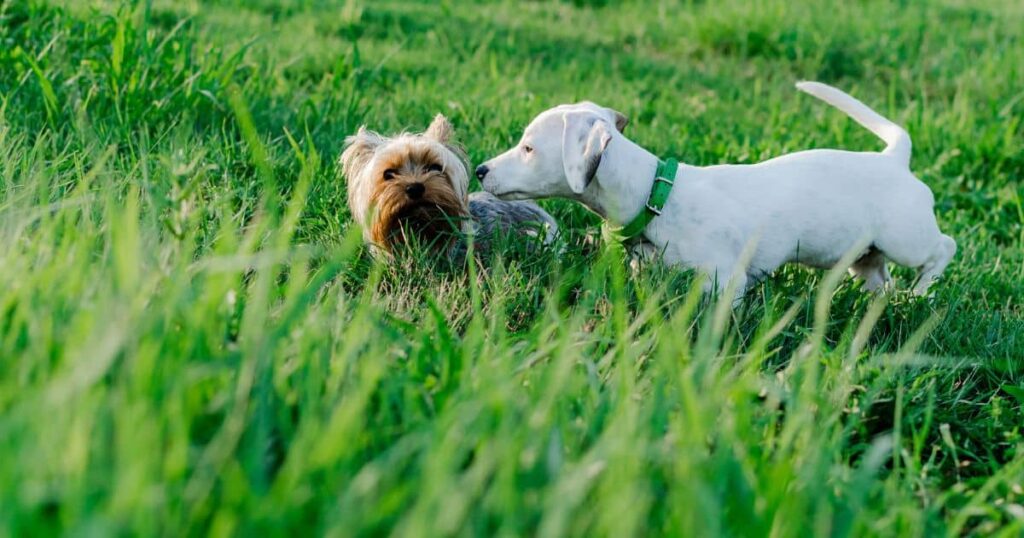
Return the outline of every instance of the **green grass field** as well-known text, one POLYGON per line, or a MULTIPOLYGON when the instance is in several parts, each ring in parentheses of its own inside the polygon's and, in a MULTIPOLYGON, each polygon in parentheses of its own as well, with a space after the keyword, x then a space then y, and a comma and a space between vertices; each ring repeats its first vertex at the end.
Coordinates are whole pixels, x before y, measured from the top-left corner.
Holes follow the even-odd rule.
POLYGON ((1024 534, 1024 89, 1024 4, 1016 0, 584 2, 397 2, 378 0, 155 0, 151 2, 0 0, 0 536, 238 535, 721 536, 1002 535, 1024 534), (474 163, 506 150, 536 113, 556 104, 589 98, 631 116, 630 137, 653 152, 694 164, 749 163, 803 148, 879 149, 882 143, 840 113, 792 88, 801 79, 821 80, 845 89, 909 129, 915 145, 912 169, 935 191, 939 223, 961 248, 930 300, 909 297, 910 270, 895 271, 900 290, 876 299, 839 274, 788 266, 755 288, 740 309, 702 302, 692 274, 650 265, 634 276, 592 246, 598 219, 569 201, 544 201, 564 229, 565 253, 508 251, 470 266, 401 257, 388 266, 372 262, 348 218, 344 182, 335 165, 344 138, 363 124, 383 132, 424 129, 437 111, 449 115, 474 163))

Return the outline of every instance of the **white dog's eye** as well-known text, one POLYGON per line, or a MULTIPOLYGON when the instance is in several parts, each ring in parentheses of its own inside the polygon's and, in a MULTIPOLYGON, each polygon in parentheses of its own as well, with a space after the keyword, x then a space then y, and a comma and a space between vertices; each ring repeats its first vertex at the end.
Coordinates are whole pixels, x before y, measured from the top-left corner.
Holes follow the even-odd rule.
POLYGON ((388 169, 383 172, 383 179, 386 180, 392 180, 397 174, 397 170, 393 169, 388 169))
POLYGON ((524 152, 524 153, 529 154, 533 152, 533 147, 527 144, 524 144, 522 148, 524 152))
POLYGON ((433 172, 440 173, 444 170, 443 169, 442 165, 437 163, 433 163, 427 166, 427 171, 429 172, 433 172))

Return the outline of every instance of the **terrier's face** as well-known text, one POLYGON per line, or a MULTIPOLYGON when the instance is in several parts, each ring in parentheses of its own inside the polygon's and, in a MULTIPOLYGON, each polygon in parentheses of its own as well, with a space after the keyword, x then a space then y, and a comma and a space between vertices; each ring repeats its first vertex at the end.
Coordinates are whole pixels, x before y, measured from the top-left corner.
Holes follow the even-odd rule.
POLYGON ((402 134, 389 139, 364 128, 346 140, 346 148, 341 157, 342 170, 347 179, 349 205, 355 220, 364 226, 364 240, 392 253, 395 246, 408 241, 413 234, 421 244, 446 246, 452 232, 463 229, 468 213, 468 174, 464 156, 453 142, 453 127, 443 115, 437 115, 427 131, 421 134, 402 134))

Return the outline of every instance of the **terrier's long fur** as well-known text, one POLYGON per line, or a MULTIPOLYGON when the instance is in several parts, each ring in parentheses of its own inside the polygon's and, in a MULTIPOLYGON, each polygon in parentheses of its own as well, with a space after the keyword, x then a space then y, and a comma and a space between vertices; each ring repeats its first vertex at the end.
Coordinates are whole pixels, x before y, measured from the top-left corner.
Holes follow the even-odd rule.
MULTIPOLYGON (((861 250, 850 272, 864 280, 866 290, 880 289, 891 281, 886 260, 920 270, 914 293, 925 294, 930 284, 941 274, 956 252, 956 241, 940 232, 933 212, 934 200, 930 189, 909 171, 911 141, 906 131, 842 91, 820 83, 803 81, 796 87, 837 107, 888 143, 883 152, 858 152, 824 149, 797 152, 752 165, 678 166, 674 187, 661 215, 649 222, 635 250, 661 253, 666 262, 697 269, 709 275, 709 288, 725 289, 732 278, 739 297, 750 283, 790 261, 822 268, 836 265, 848 251, 861 250)), ((644 210, 659 159, 622 135, 622 114, 588 102, 549 109, 533 120, 517 146, 476 169, 485 189, 504 199, 563 197, 577 200, 619 227, 644 210)))
POLYGON ((386 137, 361 127, 355 135, 348 137, 340 161, 342 171, 347 180, 349 206, 355 220, 363 226, 364 241, 376 248, 376 252, 392 253, 399 244, 407 244, 414 236, 418 243, 458 253, 459 238, 466 233, 479 235, 478 245, 486 248, 496 233, 521 232, 528 235, 539 226, 545 229, 545 244, 553 239, 558 226, 548 214, 533 202, 504 202, 487 193, 468 194, 469 177, 466 155, 454 141, 454 129, 446 118, 439 114, 423 134, 404 133, 393 137, 386 137))

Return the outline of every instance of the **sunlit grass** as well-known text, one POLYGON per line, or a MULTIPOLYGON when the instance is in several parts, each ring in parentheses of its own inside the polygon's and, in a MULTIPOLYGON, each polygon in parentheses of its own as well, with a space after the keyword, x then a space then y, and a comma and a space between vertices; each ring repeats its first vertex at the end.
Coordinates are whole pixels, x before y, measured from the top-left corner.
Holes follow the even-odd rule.
POLYGON ((1024 277, 1022 75, 1024 12, 1014 3, 909 2, 514 3, 306 1, 0 2, 0 535, 279 535, 301 533, 348 535, 949 535, 1023 532, 1024 277), (469 264, 409 255, 384 264, 369 257, 349 219, 336 161, 342 139, 363 123, 382 132, 423 129, 436 112, 448 114, 475 163, 508 147, 533 115, 551 105, 587 97, 630 115, 629 136, 653 151, 696 164, 754 161, 805 147, 875 148, 879 143, 851 121, 792 90, 798 79, 819 79, 843 87, 908 127, 915 142, 913 169, 935 192, 940 223, 962 247, 930 300, 909 297, 910 271, 895 272, 901 289, 880 298, 863 293, 841 273, 786 267, 754 289, 739 307, 703 301, 693 275, 655 265, 633 272, 595 246, 596 217, 567 202, 544 201, 565 230, 562 245, 535 253, 512 245, 469 264))

